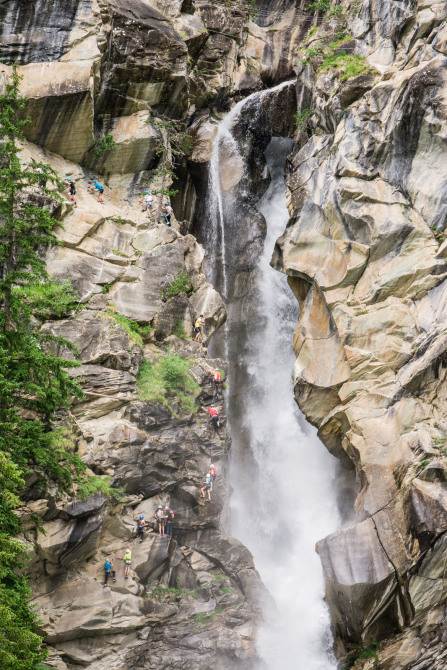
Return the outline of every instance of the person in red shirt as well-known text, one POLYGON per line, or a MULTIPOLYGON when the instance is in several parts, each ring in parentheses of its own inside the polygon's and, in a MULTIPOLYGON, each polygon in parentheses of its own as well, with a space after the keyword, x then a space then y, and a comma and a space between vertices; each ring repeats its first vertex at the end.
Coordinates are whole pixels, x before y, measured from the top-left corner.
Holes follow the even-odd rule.
POLYGON ((212 424, 214 428, 215 431, 217 431, 219 426, 219 415, 218 410, 214 407, 207 408, 203 407, 202 406, 203 411, 207 412, 209 415, 209 417, 206 425, 207 429, 211 423, 212 424))

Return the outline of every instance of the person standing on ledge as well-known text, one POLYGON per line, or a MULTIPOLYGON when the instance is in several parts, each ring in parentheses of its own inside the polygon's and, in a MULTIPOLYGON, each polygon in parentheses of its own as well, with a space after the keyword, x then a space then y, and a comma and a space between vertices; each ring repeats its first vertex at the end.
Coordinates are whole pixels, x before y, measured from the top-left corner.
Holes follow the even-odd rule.
POLYGON ((67 183, 69 187, 68 196, 70 200, 74 203, 75 207, 77 207, 76 194, 76 189, 74 181, 70 178, 69 177, 66 179, 66 183, 67 183))
POLYGON ((132 549, 128 548, 123 558, 124 562, 124 578, 127 580, 130 572, 130 570, 132 558, 131 550, 132 549))
POLYGON ((200 314, 199 318, 195 321, 194 330, 196 334, 194 341, 197 342, 201 341, 201 337, 202 329, 203 328, 205 324, 204 315, 200 314))
POLYGON ((161 505, 160 504, 154 514, 156 520, 158 524, 159 534, 161 536, 165 534, 164 530, 165 520, 165 516, 163 510, 163 506, 161 505))
POLYGON ((105 578, 103 588, 106 588, 109 576, 112 575, 113 582, 116 582, 116 574, 114 569, 113 571, 113 565, 112 560, 108 557, 107 557, 104 564, 105 578))
POLYGON ((174 513, 166 503, 164 512, 165 520, 165 534, 169 536, 172 536, 172 526, 174 518, 174 513))
POLYGON ((153 197, 148 191, 144 191, 144 196, 142 200, 140 202, 144 203, 143 204, 144 209, 141 211, 147 211, 148 216, 149 220, 151 216, 151 209, 153 201, 153 197))
POLYGON ((146 524, 145 520, 143 515, 140 515, 138 520, 137 523, 137 535, 140 539, 140 543, 143 542, 144 536, 144 532, 146 524))
POLYGON ((172 209, 172 208, 167 201, 162 208, 162 209, 165 213, 165 219, 166 223, 170 228, 171 226, 171 218, 173 210, 172 209))

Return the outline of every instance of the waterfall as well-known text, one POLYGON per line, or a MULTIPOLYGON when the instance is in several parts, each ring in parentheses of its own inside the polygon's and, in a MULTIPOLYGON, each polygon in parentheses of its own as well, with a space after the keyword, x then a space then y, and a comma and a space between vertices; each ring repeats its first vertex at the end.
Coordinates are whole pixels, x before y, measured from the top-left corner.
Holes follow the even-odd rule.
POLYGON ((258 202, 245 208, 244 200, 249 198, 249 181, 246 164, 233 131, 248 102, 254 106, 249 111, 251 125, 260 119, 264 93, 256 93, 236 105, 220 124, 212 152, 208 204, 209 234, 205 244, 211 257, 209 271, 227 302, 228 317, 223 342, 214 345, 227 357, 230 368, 227 396, 228 425, 232 437, 230 523, 231 534, 241 540, 252 552, 256 566, 277 606, 265 612, 265 623, 258 635, 258 653, 266 670, 327 670, 336 666, 330 656, 330 621, 323 597, 324 587, 321 566, 314 549, 316 541, 336 529, 339 521, 334 486, 335 461, 316 437, 316 431, 309 426, 295 403, 291 375, 294 362, 292 339, 298 315, 298 304, 287 284, 287 278, 269 267, 275 241, 283 232, 288 220, 284 180, 285 158, 291 147, 291 140, 274 137, 264 153, 271 179, 270 186, 258 202), (264 215, 267 226, 259 235, 259 211, 264 215), (250 245, 254 245, 250 258, 243 259, 250 245))

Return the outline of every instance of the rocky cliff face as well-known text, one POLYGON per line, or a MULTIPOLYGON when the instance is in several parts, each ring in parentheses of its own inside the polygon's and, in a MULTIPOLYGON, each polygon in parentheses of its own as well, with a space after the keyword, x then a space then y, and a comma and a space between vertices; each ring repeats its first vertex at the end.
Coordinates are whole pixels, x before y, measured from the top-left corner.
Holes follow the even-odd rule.
MULTIPOLYGON (((221 533, 219 521, 227 499, 228 439, 206 433, 202 420, 176 396, 167 404, 146 399, 137 378, 143 359, 154 367, 171 355, 184 359, 197 386, 192 401, 211 400, 207 373, 224 361, 207 361, 205 348, 177 336, 203 311, 210 336, 226 319, 223 300, 203 276, 203 249, 189 231, 203 228, 204 178, 219 115, 247 93, 296 78, 296 94, 289 86, 265 108, 261 128, 253 126, 251 113, 241 118, 238 131, 252 173, 227 175, 239 196, 250 191, 246 210, 253 225, 263 233, 253 205, 267 183, 262 154, 272 134, 293 135, 292 113, 298 104, 296 141, 287 165, 290 223, 277 245, 273 265, 286 274, 302 309, 293 342, 297 356, 293 377, 297 401, 327 446, 347 468, 346 485, 356 502, 346 512, 346 528, 319 542, 338 655, 358 669, 417 670, 445 667, 445 532, 447 521, 445 392, 446 213, 446 6, 435 0, 343 0, 307 13, 305 1, 261 2, 255 24, 247 6, 184 0, 72 0, 61 3, 36 0, 0 2, 1 78, 17 60, 31 120, 22 154, 24 161, 42 160, 77 182, 79 207, 67 203, 61 214, 60 245, 47 258, 51 275, 72 281, 80 303, 70 318, 43 326, 74 341, 79 351, 85 399, 60 419, 66 435, 92 471, 124 489, 122 502, 111 502, 99 493, 84 502, 31 495, 23 523, 32 558, 30 572, 53 667, 60 668, 252 668, 256 662, 254 638, 264 595, 250 555, 241 544, 221 533), (180 222, 168 228, 155 213, 150 222, 137 201, 157 162, 161 135, 156 119, 177 119, 186 124, 195 144, 187 161, 179 167, 179 194, 172 200, 180 222), (148 532, 142 544, 135 540, 135 518, 168 502, 177 513, 173 540, 148 532), (199 498, 200 482, 212 455, 220 473, 210 506, 199 498), (180 270, 189 277, 193 291, 165 301, 161 295, 180 270), (106 205, 99 204, 87 188, 87 178, 99 173, 106 179, 106 205), (118 581, 102 589, 103 562, 108 553, 114 558, 118 581), (131 578, 125 581, 120 558, 129 544, 134 548, 131 578), (95 143, 108 132, 114 137, 115 148, 97 155, 95 143), (366 650, 362 659, 351 653, 353 642, 366 650), (33 514, 41 516, 45 533, 35 527, 33 514)), ((253 260, 254 247, 239 259, 242 278, 246 260, 253 260)))
POLYGON ((302 306, 294 340, 296 359, 294 377, 296 399, 330 451, 355 475, 354 522, 319 543, 338 652, 345 655, 353 641, 369 649, 370 660, 357 660, 354 668, 445 668, 445 532, 447 523, 445 390, 446 258, 444 242, 447 146, 445 141, 446 39, 446 5, 438 2, 371 2, 341 3, 337 12, 328 12, 303 45, 297 79, 302 105, 300 137, 288 163, 289 225, 277 245, 273 264, 289 276, 289 284, 302 306))

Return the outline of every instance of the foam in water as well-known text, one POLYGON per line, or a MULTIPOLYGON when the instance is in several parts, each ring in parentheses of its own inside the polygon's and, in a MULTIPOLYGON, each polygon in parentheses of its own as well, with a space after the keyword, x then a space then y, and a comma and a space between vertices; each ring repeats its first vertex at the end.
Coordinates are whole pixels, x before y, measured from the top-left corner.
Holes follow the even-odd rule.
MULTIPOLYGON (((334 531, 339 523, 334 486, 335 461, 318 440, 314 431, 305 421, 294 400, 291 374, 295 358, 292 347, 293 334, 298 315, 298 304, 287 284, 286 277, 272 269, 269 265, 275 241, 283 232, 288 220, 283 173, 285 158, 290 148, 290 140, 274 138, 265 154, 273 181, 257 206, 267 220, 267 234, 256 272, 256 290, 252 291, 249 335, 237 358, 228 361, 231 366, 229 397, 236 391, 231 387, 231 379, 242 379, 237 392, 243 395, 243 417, 230 411, 228 419, 233 442, 230 478, 233 489, 231 500, 231 534, 238 538, 251 550, 257 567, 276 604, 265 612, 266 625, 261 628, 258 640, 259 655, 266 670, 327 670, 336 666, 329 654, 330 642, 329 616, 323 598, 324 587, 320 562, 314 548, 317 540, 334 531)), ((221 268, 217 285, 226 298, 229 284, 225 257, 233 240, 225 235, 225 217, 227 213, 220 185, 221 151, 225 156, 225 162, 240 161, 238 147, 231 130, 245 104, 256 95, 261 100, 263 94, 254 94, 234 107, 221 123, 214 145, 211 163, 209 207, 211 228, 215 240, 212 266, 221 268)), ((228 356, 228 340, 235 341, 230 311, 225 333, 225 351, 228 356)))

